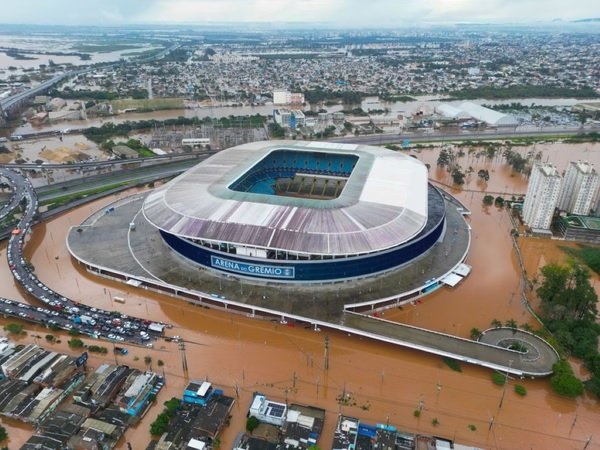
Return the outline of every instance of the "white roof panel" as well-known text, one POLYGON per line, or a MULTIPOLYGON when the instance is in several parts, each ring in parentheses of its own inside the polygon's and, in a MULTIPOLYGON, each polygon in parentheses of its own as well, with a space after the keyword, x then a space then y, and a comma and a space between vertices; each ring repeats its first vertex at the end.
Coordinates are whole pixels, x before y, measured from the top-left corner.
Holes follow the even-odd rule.
POLYGON ((443 283, 451 287, 454 287, 464 278, 454 273, 451 273, 445 277, 441 280, 442 282, 443 283))
POLYGON ((159 229, 182 237, 311 254, 346 255, 372 252, 394 247, 413 238, 425 227, 428 215, 428 194, 427 169, 423 163, 401 153, 376 147, 351 144, 291 141, 268 141, 251 143, 221 151, 148 195, 143 208, 144 216, 159 229), (278 150, 356 155, 357 161, 339 197, 326 200, 311 198, 290 197, 235 191, 228 187, 272 152, 278 150))

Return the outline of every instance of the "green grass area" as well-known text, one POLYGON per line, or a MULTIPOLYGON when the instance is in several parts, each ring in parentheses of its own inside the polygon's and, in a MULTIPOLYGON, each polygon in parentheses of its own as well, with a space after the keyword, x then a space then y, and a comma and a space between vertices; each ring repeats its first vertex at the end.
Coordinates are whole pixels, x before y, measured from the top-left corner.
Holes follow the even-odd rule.
POLYGON ((452 99, 478 99, 482 98, 489 99, 535 98, 596 98, 600 96, 592 87, 586 87, 575 89, 549 85, 545 86, 524 85, 512 86, 503 88, 491 87, 481 87, 470 89, 466 89, 459 91, 454 91, 450 93, 452 99))
POLYGON ((153 99, 127 99, 113 100, 111 103, 114 111, 116 111, 135 108, 137 112, 143 112, 174 109, 184 109, 184 100, 181 98, 155 98, 153 99))
POLYGON ((596 273, 600 274, 600 248, 596 247, 588 246, 579 244, 577 248, 568 247, 560 246, 561 250, 574 257, 581 261, 596 273))
POLYGON ((129 184, 128 182, 122 182, 120 183, 116 183, 79 192, 56 197, 52 199, 48 199, 39 203, 42 205, 47 205, 49 209, 53 209, 67 204, 74 201, 93 195, 109 191, 116 188, 125 186, 129 184))
POLYGON ((142 46, 135 44, 131 44, 114 42, 114 43, 93 44, 87 43, 83 43, 75 45, 71 48, 76 51, 90 53, 106 53, 118 51, 138 49, 142 46))

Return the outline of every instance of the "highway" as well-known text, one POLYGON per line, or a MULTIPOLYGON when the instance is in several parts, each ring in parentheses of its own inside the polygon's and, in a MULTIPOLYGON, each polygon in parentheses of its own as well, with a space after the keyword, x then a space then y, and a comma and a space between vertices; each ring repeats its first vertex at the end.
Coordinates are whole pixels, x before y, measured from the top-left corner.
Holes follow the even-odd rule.
POLYGON ((9 97, 0 101, 0 109, 5 110, 9 110, 16 104, 44 91, 49 88, 53 85, 59 82, 66 77, 75 75, 79 72, 67 72, 62 74, 57 75, 35 87, 19 93, 9 97))
POLYGON ((216 153, 216 151, 200 151, 198 152, 172 153, 165 155, 158 155, 150 157, 144 157, 124 159, 117 159, 102 161, 97 161, 75 162, 67 164, 63 163, 49 163, 45 164, 25 163, 20 164, 16 163, 5 164, 0 166, 1 167, 16 169, 24 169, 37 170, 42 169, 46 170, 53 169, 70 169, 81 170, 88 169, 92 166, 100 168, 103 167, 110 167, 122 165, 133 165, 137 163, 143 164, 151 162, 153 163, 187 159, 191 159, 196 157, 209 156, 216 153))
POLYGON ((494 140, 533 137, 555 136, 559 135, 572 136, 584 133, 596 132, 600 132, 600 126, 596 125, 591 127, 582 128, 563 128, 529 129, 492 129, 481 131, 443 132, 438 130, 430 133, 417 132, 397 134, 395 133, 385 133, 331 138, 328 141, 338 143, 349 143, 367 145, 402 144, 407 140, 411 143, 426 142, 463 141, 494 140))
MULTIPOLYGON (((9 169, 0 168, 0 177, 6 179, 13 190, 13 194, 10 205, 18 205, 25 201, 26 208, 8 243, 7 256, 9 267, 15 279, 29 295, 45 306, 36 307, 5 298, 0 298, 0 308, 3 314, 52 327, 78 331, 82 334, 115 342, 126 342, 138 345, 153 346, 153 341, 162 335, 162 329, 170 327, 166 324, 152 323, 145 319, 128 316, 115 311, 107 311, 88 306, 71 299, 69 299, 54 291, 39 280, 23 256, 25 237, 37 215, 38 207, 38 197, 30 181, 26 178, 9 169)), ((3 208, 0 220, 11 212, 12 208, 3 208)))

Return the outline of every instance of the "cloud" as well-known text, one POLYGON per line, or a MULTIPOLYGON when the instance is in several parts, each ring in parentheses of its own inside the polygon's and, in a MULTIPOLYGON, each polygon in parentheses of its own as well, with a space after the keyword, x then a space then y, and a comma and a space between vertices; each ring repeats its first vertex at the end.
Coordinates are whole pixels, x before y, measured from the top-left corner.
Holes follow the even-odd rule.
POLYGON ((135 22, 139 12, 154 4, 156 0, 42 0, 6 0, 2 6, 2 13, 0 21, 6 23, 65 25, 111 25, 135 22))
POLYGON ((460 22, 531 22, 558 19, 569 20, 580 18, 600 16, 600 3, 596 0, 582 0, 566 5, 563 0, 13 0, 3 0, 1 21, 7 23, 60 24, 77 25, 115 25, 131 23, 178 23, 239 22, 327 22, 342 26, 403 26, 408 24, 460 22))

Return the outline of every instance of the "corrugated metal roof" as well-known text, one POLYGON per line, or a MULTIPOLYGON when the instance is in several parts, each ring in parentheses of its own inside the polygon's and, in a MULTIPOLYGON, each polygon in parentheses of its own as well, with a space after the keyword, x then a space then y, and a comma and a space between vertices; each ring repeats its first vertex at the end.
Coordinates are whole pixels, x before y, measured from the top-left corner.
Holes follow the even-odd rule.
POLYGON ((143 208, 144 214, 149 221, 162 230, 184 237, 312 254, 343 255, 366 253, 393 247, 414 237, 426 225, 428 206, 427 168, 420 161, 397 152, 370 146, 292 141, 271 141, 251 143, 221 151, 148 195, 143 208), (235 191, 228 188, 232 183, 272 151, 283 149, 298 151, 355 154, 359 158, 339 198, 325 200, 279 196, 235 191))

